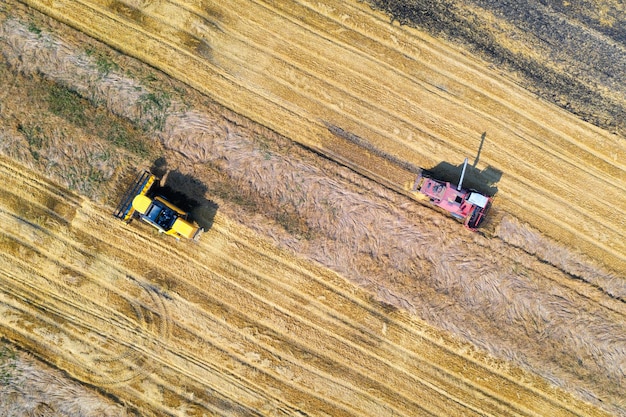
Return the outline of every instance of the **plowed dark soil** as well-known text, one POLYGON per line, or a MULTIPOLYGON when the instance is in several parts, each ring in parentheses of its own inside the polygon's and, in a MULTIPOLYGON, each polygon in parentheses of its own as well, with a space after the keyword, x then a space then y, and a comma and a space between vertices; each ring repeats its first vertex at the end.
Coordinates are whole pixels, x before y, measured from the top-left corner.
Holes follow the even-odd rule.
POLYGON ((443 37, 466 48, 490 62, 499 69, 512 73, 518 77, 518 82, 545 99, 602 128, 622 134, 626 132, 626 37, 626 9, 623 2, 610 0, 600 1, 545 1, 535 0, 513 1, 473 0, 468 1, 442 0, 429 1, 411 0, 366 0, 373 8, 382 10, 401 23, 422 29, 435 36, 443 37))

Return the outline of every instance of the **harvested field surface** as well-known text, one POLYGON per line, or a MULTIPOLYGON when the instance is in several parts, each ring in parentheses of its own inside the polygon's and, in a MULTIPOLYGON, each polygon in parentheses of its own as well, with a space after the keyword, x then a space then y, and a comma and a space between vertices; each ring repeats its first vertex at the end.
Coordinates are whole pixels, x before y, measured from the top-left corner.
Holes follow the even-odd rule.
MULTIPOLYGON (((626 285, 622 276, 602 269, 575 250, 554 241, 507 213, 499 203, 507 173, 482 163, 493 138, 490 132, 477 134, 478 154, 467 183, 500 191, 487 235, 467 233, 459 224, 411 200, 403 187, 419 163, 383 149, 360 132, 332 121, 302 118, 302 135, 293 138, 369 177, 365 177, 215 103, 192 89, 12 0, 0 6, 0 82, 8 87, 0 95, 0 147, 8 191, 0 202, 4 231, 0 253, 9 263, 1 305, 8 312, 20 309, 19 321, 7 315, 0 332, 76 378, 122 401, 142 414, 254 415, 259 414, 316 415, 451 415, 602 415, 601 411, 570 397, 570 393, 616 415, 626 415, 625 316, 626 285), (167 183, 201 203, 195 214, 210 229, 198 246, 160 238, 142 225, 125 226, 110 217, 111 207, 140 166, 169 173, 167 183), (62 186, 29 171, 43 172, 62 186), (479 369, 486 380, 473 380, 479 369)), ((174 44, 164 64, 176 64, 176 57, 211 58, 207 43, 190 56, 174 44)), ((233 88, 209 93, 233 92, 242 80, 223 71, 217 79, 233 88)), ((272 102, 259 100, 257 118, 274 118, 272 102)), ((132 11, 126 3, 107 3, 115 16, 132 11)), ((444 174, 454 174, 455 165, 444 162, 435 167, 444 174)), ((413 38, 415 33, 381 23, 381 27, 413 38)), ((268 85, 251 83, 257 93, 268 85)), ((269 37, 264 45, 281 46, 269 37)), ((274 127, 289 128, 285 119, 274 127)), ((134 12, 138 22, 150 21, 134 12)))
POLYGON ((142 411, 142 415, 330 415, 334 416, 433 415, 543 415, 558 416, 603 415, 528 374, 484 357, 469 346, 451 340, 403 312, 381 306, 330 271, 293 257, 243 228, 218 215, 212 228, 198 245, 157 236, 141 228, 120 225, 105 208, 95 205, 2 158, 0 162, 0 179, 6 188, 0 200, 2 252, 0 256, 0 330, 36 354, 54 360, 54 364, 79 380, 100 388, 142 411))

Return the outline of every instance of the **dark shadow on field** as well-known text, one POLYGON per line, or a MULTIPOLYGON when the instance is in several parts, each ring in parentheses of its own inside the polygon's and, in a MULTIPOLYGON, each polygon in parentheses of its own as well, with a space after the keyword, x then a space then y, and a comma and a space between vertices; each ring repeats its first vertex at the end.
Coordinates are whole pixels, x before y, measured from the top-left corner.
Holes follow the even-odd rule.
MULTIPOLYGON (((486 131, 481 136, 481 141, 475 158, 472 164, 469 160, 464 177, 462 187, 466 189, 472 189, 486 195, 493 196, 497 193, 498 189, 496 185, 501 178, 503 172, 491 166, 488 166, 482 170, 475 168, 479 161, 481 152, 486 138, 486 131)), ((445 161, 442 161, 434 167, 424 171, 425 174, 435 179, 446 181, 458 186, 464 164, 462 160, 457 166, 445 161)))
POLYGON ((218 205, 205 197, 209 189, 201 181, 190 175, 184 174, 177 170, 168 170, 166 159, 161 157, 154 162, 150 170, 154 175, 161 179, 160 184, 155 186, 152 191, 157 194, 162 196, 169 201, 184 211, 189 212, 189 219, 196 222, 200 227, 207 231, 211 228, 218 209, 218 205))
MULTIPOLYGON (((485 169, 480 170, 468 164, 463 181, 462 187, 466 189, 472 189, 486 195, 493 196, 497 193, 498 189, 496 185, 499 181, 502 175, 501 171, 488 165, 485 169)), ((453 184, 457 185, 459 181, 463 167, 463 163, 456 165, 443 161, 438 164, 434 167, 425 171, 432 178, 449 182, 453 184)))

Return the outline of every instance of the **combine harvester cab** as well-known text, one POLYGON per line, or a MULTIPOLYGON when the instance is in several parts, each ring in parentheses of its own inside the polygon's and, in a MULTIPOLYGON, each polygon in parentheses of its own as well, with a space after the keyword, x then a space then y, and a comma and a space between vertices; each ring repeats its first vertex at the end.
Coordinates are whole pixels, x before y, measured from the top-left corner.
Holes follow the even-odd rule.
POLYGON ((466 157, 464 164, 459 183, 460 184, 456 186, 450 183, 431 178, 420 173, 417 177, 413 189, 414 192, 418 192, 428 198, 431 204, 442 209, 450 214, 464 223, 465 227, 473 231, 477 230, 484 219, 492 201, 492 198, 473 190, 462 189, 462 184, 468 160, 466 157))
POLYGON ((128 189, 113 215, 128 224, 135 216, 156 228, 159 232, 174 236, 177 239, 183 238, 197 240, 203 231, 203 229, 196 226, 188 220, 188 214, 165 199, 163 196, 155 195, 152 190, 156 177, 145 170, 128 189))

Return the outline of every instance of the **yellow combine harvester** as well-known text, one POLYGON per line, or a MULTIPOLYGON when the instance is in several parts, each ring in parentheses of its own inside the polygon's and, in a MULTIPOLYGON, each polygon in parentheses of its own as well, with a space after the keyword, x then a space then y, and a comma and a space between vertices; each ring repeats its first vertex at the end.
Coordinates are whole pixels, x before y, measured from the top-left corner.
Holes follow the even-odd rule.
POLYGON ((157 195, 152 189, 157 178, 148 171, 144 171, 128 189, 114 213, 115 217, 128 223, 135 217, 137 217, 156 228, 159 232, 174 236, 177 239, 184 238, 197 240, 203 230, 188 220, 188 214, 168 201, 162 196, 157 195))

